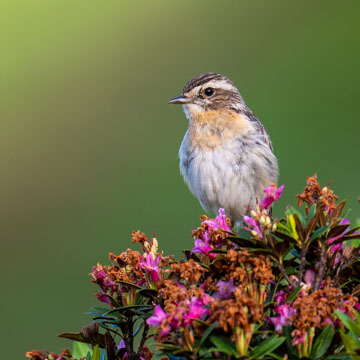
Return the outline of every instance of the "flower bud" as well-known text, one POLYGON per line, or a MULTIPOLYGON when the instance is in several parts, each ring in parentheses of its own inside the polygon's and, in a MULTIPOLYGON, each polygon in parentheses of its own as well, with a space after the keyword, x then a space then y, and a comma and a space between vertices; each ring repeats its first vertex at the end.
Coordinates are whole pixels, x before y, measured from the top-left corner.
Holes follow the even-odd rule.
POLYGON ((154 237, 153 236, 152 242, 151 251, 150 251, 153 256, 154 260, 155 259, 158 251, 158 242, 156 238, 154 237))
POLYGON ((251 214, 250 212, 252 218, 257 218, 258 216, 257 212, 256 212, 253 210, 251 210, 251 214))
POLYGON ((272 226, 272 232, 275 232, 277 230, 277 226, 275 222, 272 226))
POLYGON ((265 216, 262 215, 260 218, 260 224, 263 225, 266 223, 266 219, 265 216))

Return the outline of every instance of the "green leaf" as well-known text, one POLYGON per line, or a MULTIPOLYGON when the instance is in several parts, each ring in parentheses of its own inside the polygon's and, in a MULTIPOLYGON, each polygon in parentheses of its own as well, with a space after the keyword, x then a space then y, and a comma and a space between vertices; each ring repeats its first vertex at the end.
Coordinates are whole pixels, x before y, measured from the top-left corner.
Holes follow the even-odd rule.
POLYGON ((347 353, 352 357, 350 358, 355 359, 360 358, 360 356, 359 354, 356 358, 356 351, 359 350, 360 350, 360 348, 356 341, 351 335, 343 333, 344 332, 340 331, 341 338, 345 346, 347 353))
POLYGON ((144 297, 149 298, 153 300, 156 300, 158 296, 158 291, 154 289, 149 288, 145 288, 138 291, 138 295, 139 294, 144 297))
POLYGON ((267 355, 278 348, 285 340, 287 338, 283 337, 279 337, 278 335, 274 335, 262 342, 252 350, 251 355, 249 359, 260 359, 267 355))
POLYGON ((330 346, 334 335, 334 328, 333 324, 329 324, 327 327, 322 330, 320 334, 316 338, 312 348, 310 357, 313 359, 318 359, 324 355, 330 346))
POLYGON ((120 280, 117 280, 116 282, 129 288, 138 289, 142 289, 142 287, 135 284, 120 280))
POLYGON ((291 334, 292 331, 290 326, 286 325, 288 326, 283 326, 283 333, 286 337, 286 344, 288 352, 290 359, 298 359, 299 357, 297 347, 293 346, 292 343, 292 339, 293 341, 291 334))
POLYGON ((285 303, 292 302, 299 293, 301 291, 302 287, 302 285, 298 286, 296 289, 295 288, 292 292, 287 298, 285 303))
POLYGON ((109 311, 105 314, 103 315, 106 315, 114 313, 120 313, 125 312, 130 310, 149 311, 153 309, 153 306, 139 305, 130 305, 132 306, 128 306, 118 307, 113 309, 109 311))
POLYGON ((336 314, 340 319, 349 331, 354 333, 359 339, 358 338, 358 343, 360 346, 360 323, 358 323, 354 321, 349 317, 345 314, 337 310, 336 309, 336 314))
POLYGON ((285 214, 286 216, 291 215, 292 215, 296 214, 298 217, 303 226, 305 227, 306 224, 304 219, 301 213, 295 208, 291 206, 286 210, 285 214))
POLYGON ((328 225, 323 227, 322 227, 314 231, 311 236, 308 243, 310 244, 313 241, 318 238, 326 232, 328 231, 328 230, 331 226, 331 224, 328 225))
POLYGON ((91 356, 91 360, 100 360, 100 352, 99 347, 97 344, 94 348, 92 358, 91 356))
POLYGON ((215 322, 206 329, 203 334, 200 340, 198 346, 197 344, 197 348, 200 348, 217 325, 219 323, 215 322))
POLYGON ((342 353, 333 354, 335 355, 330 355, 326 357, 326 360, 351 360, 350 356, 346 353, 344 352, 340 352, 342 353))
POLYGON ((79 358, 88 356, 87 355, 87 353, 92 353, 92 350, 90 346, 84 343, 80 342, 74 342, 73 345, 73 350, 72 354, 74 358, 79 358))
POLYGON ((211 342, 216 346, 216 350, 213 350, 237 357, 239 355, 238 354, 234 346, 230 341, 229 339, 223 336, 221 336, 211 335, 210 338, 211 342))
POLYGON ((309 220, 315 216, 317 208, 316 204, 313 204, 310 209, 308 215, 307 219, 309 219, 309 220))
POLYGON ((248 240, 252 240, 250 231, 247 230, 243 228, 240 228, 237 235, 233 236, 230 235, 229 238, 230 239, 235 237, 236 239, 236 237, 241 238, 248 240))

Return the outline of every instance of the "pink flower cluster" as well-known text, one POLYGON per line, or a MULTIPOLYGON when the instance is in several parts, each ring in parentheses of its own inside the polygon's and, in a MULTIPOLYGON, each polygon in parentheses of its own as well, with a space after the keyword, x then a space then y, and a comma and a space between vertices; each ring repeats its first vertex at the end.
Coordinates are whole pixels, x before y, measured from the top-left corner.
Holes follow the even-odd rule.
POLYGON ((290 303, 285 303, 286 299, 288 295, 283 291, 279 291, 279 292, 275 294, 274 299, 279 305, 275 306, 274 309, 275 313, 279 316, 273 317, 267 317, 266 320, 272 324, 277 332, 282 332, 282 327, 291 324, 290 318, 295 315, 296 310, 292 308, 290 303))
POLYGON ((272 224, 271 218, 269 215, 269 209, 274 202, 280 199, 282 192, 284 188, 284 184, 278 188, 273 184, 263 190, 267 194, 265 197, 255 209, 251 209, 250 216, 244 216, 244 223, 249 226, 244 226, 245 229, 251 232, 253 236, 262 239, 264 232, 268 229, 276 230, 276 224, 272 224))
POLYGON ((151 281, 155 282, 159 281, 159 266, 160 256, 157 256, 154 260, 154 257, 152 253, 144 253, 144 255, 141 260, 138 266, 143 269, 144 269, 148 276, 151 281))
POLYGON ((227 232, 232 232, 232 230, 228 224, 226 218, 225 210, 223 208, 219 208, 219 214, 213 219, 209 219, 202 222, 207 227, 203 234, 201 239, 199 238, 195 240, 195 245, 191 252, 192 253, 199 253, 207 255, 210 259, 214 259, 216 256, 216 254, 211 252, 214 248, 218 248, 222 246, 222 243, 216 244, 212 247, 211 240, 211 234, 216 231, 221 230, 227 232))
POLYGON ((203 319, 209 312, 207 306, 212 300, 211 296, 204 294, 201 298, 194 297, 190 300, 185 300, 178 304, 177 311, 175 315, 168 314, 164 311, 160 305, 156 305, 154 309, 154 315, 150 317, 146 321, 148 325, 153 326, 160 326, 161 330, 159 335, 162 338, 166 337, 173 329, 176 330, 187 326, 191 326, 193 321, 197 319, 203 319))
POLYGON ((94 282, 95 282, 99 285, 102 290, 102 292, 96 292, 95 295, 98 300, 105 303, 110 304, 110 301, 107 295, 108 292, 112 295, 117 292, 119 288, 119 284, 112 280, 109 274, 99 262, 98 262, 96 268, 94 265, 93 270, 91 274, 92 277, 94 282))

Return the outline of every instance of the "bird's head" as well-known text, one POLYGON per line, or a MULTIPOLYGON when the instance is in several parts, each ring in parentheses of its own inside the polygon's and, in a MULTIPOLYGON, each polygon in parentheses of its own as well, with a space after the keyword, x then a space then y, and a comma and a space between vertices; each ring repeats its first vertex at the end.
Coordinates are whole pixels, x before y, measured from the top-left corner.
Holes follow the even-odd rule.
POLYGON ((205 112, 211 112, 225 110, 234 111, 238 113, 247 107, 246 106, 239 91, 227 77, 216 73, 205 73, 195 77, 186 84, 181 95, 174 98, 169 101, 169 104, 182 104, 185 112, 188 118, 191 119, 205 112))

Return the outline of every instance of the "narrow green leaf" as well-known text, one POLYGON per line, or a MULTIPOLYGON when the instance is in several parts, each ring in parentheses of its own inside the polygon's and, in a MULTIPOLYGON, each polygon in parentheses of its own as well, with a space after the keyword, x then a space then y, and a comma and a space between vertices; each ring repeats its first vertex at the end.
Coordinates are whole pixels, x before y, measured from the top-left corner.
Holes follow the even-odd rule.
MULTIPOLYGON (((340 319, 349 331, 353 332, 359 339, 360 337, 360 323, 358 323, 354 321, 349 317, 345 314, 337 310, 336 309, 336 314, 340 319)), ((358 342, 360 346, 360 338, 358 341, 358 342)))
POLYGON ((345 346, 347 353, 354 359, 352 355, 356 354, 356 350, 360 350, 360 348, 356 341, 352 336, 341 331, 340 332, 341 338, 345 346))
POLYGON ((301 290, 302 289, 302 285, 299 286, 295 289, 292 291, 292 293, 287 297, 286 302, 286 303, 291 302, 294 300, 301 290))
POLYGON ((222 336, 210 335, 210 339, 212 343, 216 346, 217 350, 215 350, 224 353, 228 355, 238 356, 238 354, 234 346, 230 341, 228 338, 222 336))
POLYGON ((313 359, 318 359, 324 355, 330 346, 334 335, 334 328, 333 324, 329 324, 326 328, 324 328, 321 332, 316 338, 312 348, 310 357, 313 359))
POLYGON ((314 231, 311 236, 308 243, 310 244, 310 243, 318 238, 326 232, 328 231, 331 226, 331 224, 328 225, 323 227, 322 227, 314 231))
POLYGON ((241 238, 252 241, 251 235, 250 231, 247 230, 243 228, 241 228, 238 230, 238 234, 234 236, 232 235, 229 236, 230 241, 231 239, 232 238, 237 238, 235 237, 241 238))
POLYGON ((333 354, 335 355, 330 355, 325 358, 327 360, 351 360, 350 356, 346 353, 344 352, 340 352, 342 353, 333 354))
POLYGON ((142 289, 142 287, 135 284, 120 280, 117 280, 116 282, 129 288, 138 289, 142 289))
POLYGON ((91 360, 100 360, 100 350, 98 345, 97 344, 94 348, 92 358, 91 356, 91 360))
POLYGON ((131 310, 149 311, 153 309, 153 306, 139 305, 130 305, 132 306, 128 306, 118 307, 113 309, 109 311, 105 314, 103 315, 108 315, 114 313, 120 313, 125 312, 131 310))
POLYGON ((283 337, 279 337, 278 335, 274 335, 262 342, 252 350, 251 354, 250 359, 260 359, 267 355, 278 348, 285 340, 287 338, 283 337))
POLYGON ((215 322, 206 329, 203 334, 200 340, 198 346, 197 344, 197 348, 200 348, 217 325, 217 322, 215 322))
POLYGON ((73 344, 73 350, 72 354, 74 358, 79 358, 88 356, 87 355, 87 353, 92 353, 92 350, 90 346, 84 343, 75 341, 73 344))
POLYGON ((291 206, 286 210, 285 214, 286 216, 291 215, 292 215, 296 214, 304 227, 305 227, 306 223, 301 213, 295 208, 291 206))
POLYGON ((313 204, 310 209, 308 215, 308 217, 306 218, 310 219, 314 217, 316 213, 317 208, 316 204, 313 204))

